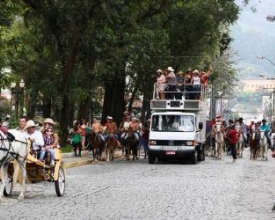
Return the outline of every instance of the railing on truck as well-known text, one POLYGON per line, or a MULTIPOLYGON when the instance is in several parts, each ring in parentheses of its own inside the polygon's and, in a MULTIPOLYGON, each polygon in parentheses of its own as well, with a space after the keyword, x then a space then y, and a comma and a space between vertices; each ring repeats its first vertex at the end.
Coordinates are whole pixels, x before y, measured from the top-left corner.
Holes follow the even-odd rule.
POLYGON ((202 102, 205 100, 205 93, 206 89, 205 89, 204 85, 197 85, 189 84, 179 87, 174 87, 173 91, 166 89, 166 88, 170 86, 163 84, 161 86, 161 90, 160 92, 160 88, 155 82, 154 87, 153 98, 150 103, 150 106, 152 110, 199 110, 203 108, 202 102))

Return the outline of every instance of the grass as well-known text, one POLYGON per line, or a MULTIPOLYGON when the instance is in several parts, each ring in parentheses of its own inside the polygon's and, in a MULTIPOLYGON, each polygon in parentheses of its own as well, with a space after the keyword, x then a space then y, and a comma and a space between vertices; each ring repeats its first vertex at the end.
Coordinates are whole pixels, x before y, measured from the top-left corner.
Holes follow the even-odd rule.
POLYGON ((72 148, 73 149, 72 145, 67 144, 65 147, 61 147, 62 153, 68 153, 72 152, 72 148))

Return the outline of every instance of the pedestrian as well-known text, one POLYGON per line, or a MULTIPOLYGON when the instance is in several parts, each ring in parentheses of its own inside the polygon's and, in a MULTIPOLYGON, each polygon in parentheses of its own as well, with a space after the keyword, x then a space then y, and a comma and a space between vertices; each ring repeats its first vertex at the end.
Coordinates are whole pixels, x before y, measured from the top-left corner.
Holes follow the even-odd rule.
POLYGON ((228 140, 229 144, 229 145, 233 159, 233 162, 235 162, 237 158, 236 144, 238 141, 238 132, 235 128, 235 126, 233 123, 229 125, 229 131, 227 135, 228 140))
POLYGON ((75 157, 79 156, 80 158, 81 156, 81 152, 82 148, 81 143, 81 135, 80 122, 77 121, 74 125, 72 132, 71 130, 72 140, 72 144, 74 152, 75 157), (77 148, 78 150, 78 155, 77 152, 77 148))

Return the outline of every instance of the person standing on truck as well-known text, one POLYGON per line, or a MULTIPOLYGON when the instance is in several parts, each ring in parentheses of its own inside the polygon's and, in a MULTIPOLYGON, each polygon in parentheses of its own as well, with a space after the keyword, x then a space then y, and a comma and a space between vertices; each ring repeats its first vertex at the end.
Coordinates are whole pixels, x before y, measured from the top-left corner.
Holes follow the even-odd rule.
POLYGON ((167 98, 170 99, 175 99, 175 93, 177 85, 176 82, 176 77, 174 71, 175 70, 171 67, 168 67, 167 70, 168 73, 166 78, 167 78, 168 91, 167 98))
POLYGON ((165 91, 164 93, 166 84, 166 78, 161 69, 158 69, 156 72, 156 98, 159 99, 165 99, 165 91))
POLYGON ((229 125, 229 131, 227 135, 227 136, 229 143, 230 148, 233 159, 233 162, 235 162, 237 158, 236 144, 238 141, 238 131, 236 131, 235 126, 233 123, 229 125))

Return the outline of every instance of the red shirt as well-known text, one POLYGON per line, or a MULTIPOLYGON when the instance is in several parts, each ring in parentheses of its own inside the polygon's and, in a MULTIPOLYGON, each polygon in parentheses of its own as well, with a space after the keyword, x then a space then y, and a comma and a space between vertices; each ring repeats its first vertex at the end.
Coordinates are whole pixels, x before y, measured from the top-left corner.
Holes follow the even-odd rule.
POLYGON ((231 128, 227 135, 228 139, 229 139, 229 144, 236 144, 238 141, 238 133, 235 129, 234 127, 232 130, 231 128))

